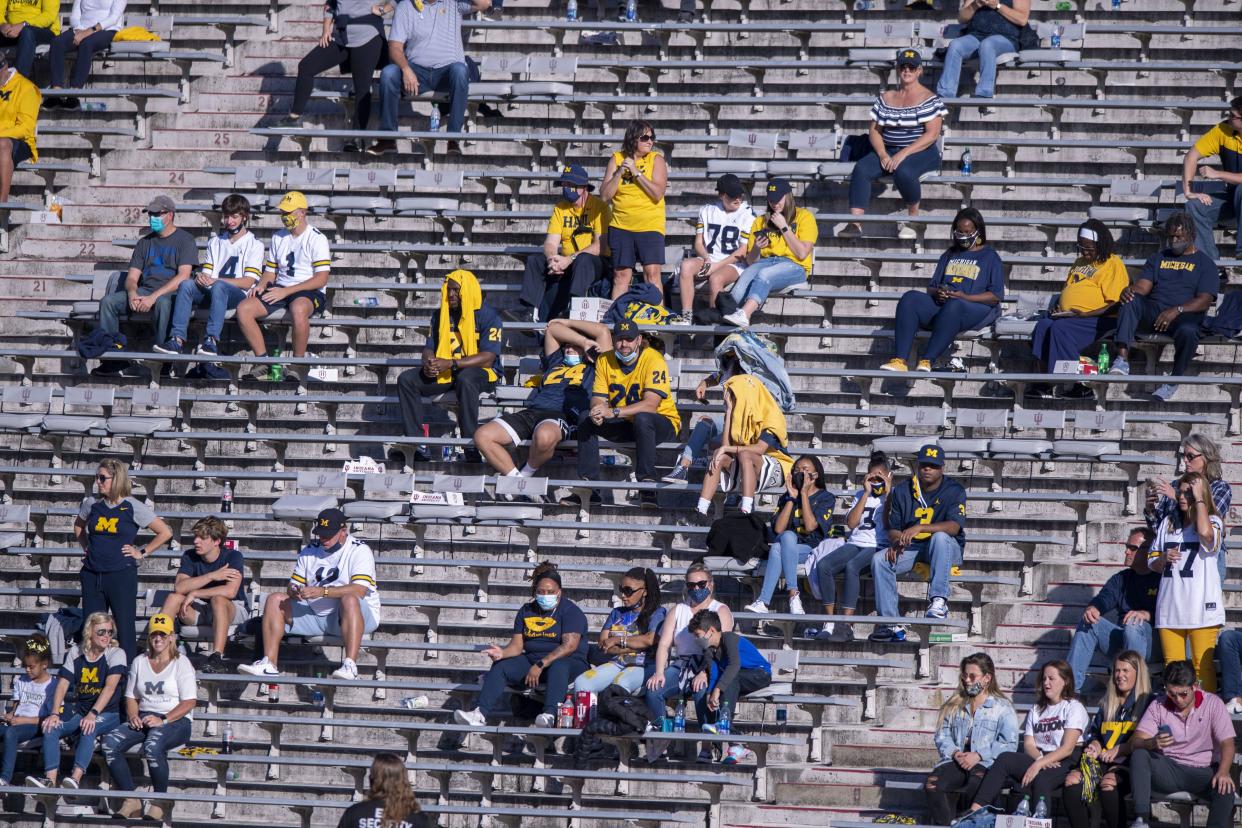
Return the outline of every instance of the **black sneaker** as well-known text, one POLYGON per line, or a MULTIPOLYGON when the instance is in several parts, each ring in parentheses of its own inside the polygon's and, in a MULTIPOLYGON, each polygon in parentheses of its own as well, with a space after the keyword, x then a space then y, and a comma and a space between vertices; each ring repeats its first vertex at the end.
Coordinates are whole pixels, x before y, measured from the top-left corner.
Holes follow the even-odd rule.
POLYGON ((120 376, 126 378, 143 378, 151 376, 149 371, 139 363, 130 361, 123 364, 119 372, 120 376))
POLYGON ((1052 399, 1055 395, 1055 390, 1052 385, 1045 383, 1036 383, 1029 386, 1026 390, 1026 395, 1032 397, 1042 399, 1052 399))
POLYGON ((344 142, 342 149, 343 153, 354 154, 359 154, 363 152, 363 147, 361 142, 355 139, 351 139, 344 142))
POLYGON ((640 507, 646 509, 660 509, 657 493, 655 491, 643 490, 639 494, 640 507))
POLYGON ((161 344, 155 344, 152 346, 154 351, 161 353, 177 355, 182 354, 184 344, 182 340, 175 338, 171 338, 161 344))
POLYGON ((694 13, 690 11, 681 11, 678 15, 677 22, 682 24, 691 23, 694 21, 694 13))
POLYGON ((63 98, 58 96, 48 96, 43 99, 41 106, 43 110, 49 111, 61 109, 63 98))
POLYGON ((1089 386, 1081 383, 1076 383, 1061 391, 1060 396, 1064 399, 1078 400, 1085 399, 1092 399, 1096 396, 1089 386))
POLYGON ((206 660, 200 668, 201 672, 209 674, 225 674, 233 672, 221 653, 213 652, 206 660))
POLYGON ((482 456, 479 450, 474 447, 467 447, 463 452, 464 462, 474 464, 478 464, 483 462, 482 456))
POLYGON ((81 109, 81 102, 79 98, 70 96, 61 98, 59 108, 66 111, 76 111, 81 109))
POLYGON ((671 471, 662 478, 662 482, 672 485, 688 485, 689 467, 678 463, 671 471))
POLYGON ((276 120, 275 126, 279 128, 286 128, 299 127, 302 125, 301 120, 301 116, 287 113, 276 120))

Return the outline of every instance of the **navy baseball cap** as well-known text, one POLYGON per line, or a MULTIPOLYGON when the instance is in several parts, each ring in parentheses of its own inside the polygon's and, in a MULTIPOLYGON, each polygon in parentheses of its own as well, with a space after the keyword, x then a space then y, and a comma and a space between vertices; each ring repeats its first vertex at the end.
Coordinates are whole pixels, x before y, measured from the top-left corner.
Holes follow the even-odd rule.
POLYGON ((594 189, 584 168, 580 165, 571 163, 563 166, 560 178, 556 182, 561 185, 576 186, 585 186, 590 190, 594 189))
POLYGON ((731 173, 726 173, 719 178, 717 182, 717 192, 722 194, 730 198, 739 198, 743 196, 745 192, 744 186, 738 176, 731 173))
POLYGON ((929 465, 939 467, 944 467, 943 451, 937 444, 929 444, 922 447, 919 451, 917 457, 917 461, 918 465, 929 465))
POLYGON ((792 192, 791 186, 786 179, 773 179, 768 182, 766 189, 766 197, 769 204, 773 204, 792 192))
POLYGON ((642 334, 637 324, 628 319, 617 322, 614 326, 612 332, 612 336, 614 340, 631 340, 637 338, 642 334))
POLYGON ((910 48, 904 48, 897 51, 896 56, 896 64, 898 67, 905 66, 917 67, 921 66, 922 60, 921 55, 917 50, 910 48))
POLYGON ((321 511, 317 516, 313 530, 316 535, 327 537, 334 535, 346 525, 346 516, 339 508, 329 508, 321 511))

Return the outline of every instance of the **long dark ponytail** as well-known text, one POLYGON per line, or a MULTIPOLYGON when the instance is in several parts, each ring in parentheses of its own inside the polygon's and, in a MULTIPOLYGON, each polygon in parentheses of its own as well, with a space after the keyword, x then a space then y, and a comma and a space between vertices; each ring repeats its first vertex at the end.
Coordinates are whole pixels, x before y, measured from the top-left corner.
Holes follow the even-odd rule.
POLYGON ((644 583, 644 597, 641 609, 636 624, 640 633, 646 630, 651 617, 657 611, 661 604, 660 597, 660 584, 656 575, 650 568, 642 567, 633 567, 624 574, 624 579, 639 580, 644 583))

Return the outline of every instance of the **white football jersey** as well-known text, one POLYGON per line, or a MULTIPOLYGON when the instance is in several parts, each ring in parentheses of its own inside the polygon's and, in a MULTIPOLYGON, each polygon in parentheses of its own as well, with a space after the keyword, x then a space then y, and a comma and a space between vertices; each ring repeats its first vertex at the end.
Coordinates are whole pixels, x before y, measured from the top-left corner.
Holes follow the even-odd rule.
POLYGON ((261 276, 264 260, 264 248, 262 243, 254 234, 249 232, 235 241, 231 241, 227 233, 221 232, 210 238, 205 259, 201 266, 201 271, 216 278, 234 279, 241 278, 250 278, 257 282, 261 276))
POLYGON ((1154 558, 1173 548, 1180 548, 1180 559, 1173 563, 1166 563, 1160 583, 1157 599, 1155 627, 1185 630, 1223 625, 1225 621, 1222 588, 1216 556, 1219 552, 1224 525, 1218 516, 1211 516, 1210 520, 1216 531, 1216 547, 1211 549, 1205 548, 1193 526, 1176 527, 1171 519, 1166 519, 1159 527, 1151 549, 1154 558))
MULTIPOLYGON (((345 540, 338 549, 329 552, 321 545, 311 544, 304 547, 299 554, 290 581, 299 586, 328 587, 361 584, 368 589, 364 600, 369 606, 375 619, 380 619, 381 604, 376 581, 376 571, 373 554, 368 545, 348 534, 345 540)), ((330 614, 338 608, 340 599, 322 597, 308 601, 313 612, 321 616, 330 614)))
POLYGON ((702 234, 704 245, 709 254, 711 263, 718 262, 741 247, 747 247, 755 216, 748 202, 743 202, 739 209, 731 213, 725 212, 718 200, 710 202, 701 208, 696 226, 696 233, 702 234))
POLYGON ((317 228, 309 227, 298 237, 286 230, 282 230, 273 235, 269 255, 264 268, 276 271, 276 287, 286 287, 301 284, 311 279, 316 273, 329 271, 331 263, 331 258, 328 240, 317 228))

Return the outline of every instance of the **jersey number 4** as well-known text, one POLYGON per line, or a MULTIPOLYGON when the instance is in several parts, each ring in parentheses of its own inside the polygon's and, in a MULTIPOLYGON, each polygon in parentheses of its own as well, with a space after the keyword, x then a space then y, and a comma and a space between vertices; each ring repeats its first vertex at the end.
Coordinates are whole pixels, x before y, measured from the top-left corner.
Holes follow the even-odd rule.
POLYGON ((628 405, 632 405, 638 403, 640 398, 638 385, 623 386, 618 384, 610 384, 609 388, 610 404, 613 407, 617 407, 623 404, 628 405))
POLYGON ((225 278, 229 279, 236 278, 236 270, 239 260, 239 256, 232 256, 227 259, 222 269, 217 275, 218 278, 225 278))

